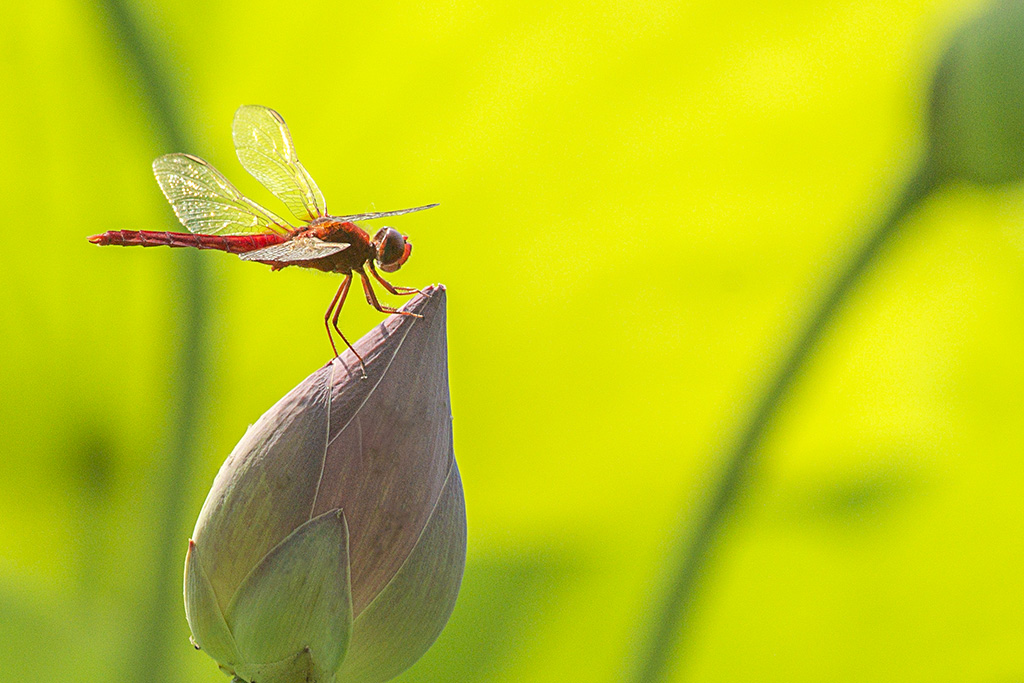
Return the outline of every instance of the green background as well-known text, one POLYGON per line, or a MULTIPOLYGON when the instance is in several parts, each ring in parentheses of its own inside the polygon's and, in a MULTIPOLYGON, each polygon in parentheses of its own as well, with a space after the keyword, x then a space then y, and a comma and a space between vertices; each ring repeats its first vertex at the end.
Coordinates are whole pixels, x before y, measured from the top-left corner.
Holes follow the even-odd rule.
MULTIPOLYGON (((612 681, 624 678, 645 631, 679 524, 706 500, 719 456, 832 275, 913 167, 923 146, 923 100, 933 67, 951 31, 982 6, 975 2, 485 2, 277 3, 249 0, 132 5, 177 96, 192 149, 165 149, 106 11, 85 1, 6 2, 0 10, 0 204, 4 216, 0 311, 0 681, 126 681, 138 647, 160 539, 156 521, 172 434, 172 405, 182 324, 182 250, 96 248, 84 237, 110 229, 174 229, 173 216, 152 178, 150 162, 161 153, 184 150, 206 158, 255 200, 284 211, 235 161, 229 124, 238 104, 272 105, 287 119, 302 159, 337 214, 441 202, 441 208, 393 221, 416 245, 411 260, 390 280, 401 285, 447 284, 455 447, 468 499, 469 553, 463 591, 449 626, 431 652, 400 681, 612 681)), ((1024 193, 953 186, 938 193, 906 222, 904 234, 855 294, 770 432, 752 489, 725 530, 671 672, 672 680, 1009 682, 1024 679, 1024 193)), ((339 278, 297 269, 275 273, 220 253, 203 252, 211 299, 196 469, 178 485, 186 498, 179 557, 213 476, 248 424, 331 355, 321 321, 339 278)), ((226 681, 211 659, 191 649, 181 607, 170 624, 169 681, 226 681)), ((381 318, 355 296, 342 315, 343 330, 357 338, 381 318)))

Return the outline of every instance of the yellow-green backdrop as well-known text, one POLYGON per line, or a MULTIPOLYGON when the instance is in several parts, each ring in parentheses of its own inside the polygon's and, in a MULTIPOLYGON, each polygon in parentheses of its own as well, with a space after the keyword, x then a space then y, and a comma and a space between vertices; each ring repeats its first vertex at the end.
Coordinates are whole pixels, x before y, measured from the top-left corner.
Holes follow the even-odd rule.
MULTIPOLYGON (((189 151, 209 160, 255 200, 280 208, 234 160, 229 123, 240 103, 272 105, 288 120, 301 157, 337 213, 441 202, 439 209, 395 220, 416 246, 396 284, 447 284, 455 446, 468 500, 469 554, 463 591, 451 623, 430 653, 401 682, 613 681, 622 679, 644 633, 678 527, 706 498, 718 456, 828 280, 913 166, 922 146, 923 101, 932 68, 950 32, 982 5, 957 1, 689 2, 225 2, 136 3, 131 6, 174 90, 192 150, 165 148, 105 8, 71 0, 18 1, 0 8, 0 199, 0 681, 124 681, 131 670, 160 538, 154 521, 171 440, 178 343, 182 340, 181 251, 97 248, 84 237, 110 229, 172 229, 173 217, 151 176, 150 161, 162 152, 189 151)), ((934 681, 996 683, 1024 678, 1024 194, 953 186, 927 201, 842 315, 770 433, 755 480, 709 569, 670 677, 696 681, 934 681)), ((249 423, 330 355, 321 319, 338 279, 307 271, 278 272, 207 251, 210 308, 195 468, 180 485, 192 521, 221 462, 249 423)), ((169 681, 224 681, 212 660, 190 648, 182 609, 169 626, 169 681)), ((344 310, 343 329, 358 337, 381 318, 355 297, 344 310)), ((189 522, 174 541, 184 558, 189 522)))

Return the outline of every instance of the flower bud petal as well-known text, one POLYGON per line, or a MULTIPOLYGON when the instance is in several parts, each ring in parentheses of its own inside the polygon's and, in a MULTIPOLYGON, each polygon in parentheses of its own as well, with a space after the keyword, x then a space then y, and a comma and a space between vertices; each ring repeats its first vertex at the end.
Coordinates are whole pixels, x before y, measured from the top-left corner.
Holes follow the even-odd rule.
POLYGON ((198 551, 194 542, 190 540, 186 557, 185 570, 185 603, 186 617, 195 643, 217 661, 232 665, 238 662, 239 658, 236 645, 226 623, 210 583, 198 559, 198 551))
POLYGON ((280 661, 254 667, 245 674, 245 678, 232 671, 227 672, 232 677, 232 683, 294 683, 315 683, 333 681, 330 677, 316 678, 313 672, 314 667, 309 649, 305 649, 300 652, 290 656, 280 661))
POLYGON ((313 676, 295 678, 296 683, 311 680, 328 682, 338 667, 348 646, 352 617, 348 569, 347 526, 341 510, 332 510, 306 522, 266 556, 243 581, 226 614, 243 663, 236 671, 245 678, 262 682, 269 676, 265 665, 294 659, 300 652, 309 651, 313 676))
POLYGON ((309 519, 313 497, 321 471, 321 462, 327 441, 329 389, 329 374, 321 372, 313 375, 290 392, 249 428, 223 465, 202 508, 193 533, 194 540, 202 550, 203 565, 223 611, 249 572, 274 548, 309 519))
POLYGON ((380 683, 396 676, 420 658, 439 635, 453 610, 465 563, 466 531, 464 500, 460 476, 453 458, 450 471, 435 508, 414 549, 395 576, 360 615, 354 624, 351 645, 336 679, 338 683, 380 683))
MULTIPOLYGON (((396 574, 417 543, 438 500, 454 460, 446 339, 446 291, 441 287, 427 289, 430 296, 417 298, 404 308, 423 315, 422 319, 393 316, 356 343, 366 362, 367 380, 343 381, 334 378, 330 409, 330 435, 314 514, 337 507, 344 508, 350 531, 350 549, 354 615, 358 616, 396 574)), ((336 377, 347 374, 343 368, 336 368, 336 377)))

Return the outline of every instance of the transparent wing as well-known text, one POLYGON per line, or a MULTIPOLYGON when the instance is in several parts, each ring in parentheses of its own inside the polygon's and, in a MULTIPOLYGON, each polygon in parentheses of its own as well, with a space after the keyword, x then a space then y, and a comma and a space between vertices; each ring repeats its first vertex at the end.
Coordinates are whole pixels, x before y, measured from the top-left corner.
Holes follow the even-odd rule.
POLYGON ((383 212, 373 212, 334 217, 343 222, 370 220, 395 216, 421 211, 440 206, 436 203, 412 208, 383 212))
POLYGON ((153 163, 153 169, 158 183, 180 221, 190 232, 204 234, 232 234, 262 232, 275 232, 288 235, 288 223, 279 217, 243 196, 224 176, 202 159, 186 154, 169 154, 157 158, 153 163))
POLYGON ((289 210, 295 217, 307 222, 326 214, 326 202, 319 188, 299 161, 288 129, 282 117, 273 109, 256 105, 244 105, 237 110, 233 121, 232 132, 238 158, 244 168, 287 206, 289 210))
POLYGON ((311 237, 298 238, 264 248, 239 254, 241 260, 254 261, 264 261, 287 262, 313 260, 334 254, 347 249, 350 245, 346 243, 337 243, 327 242, 311 237))

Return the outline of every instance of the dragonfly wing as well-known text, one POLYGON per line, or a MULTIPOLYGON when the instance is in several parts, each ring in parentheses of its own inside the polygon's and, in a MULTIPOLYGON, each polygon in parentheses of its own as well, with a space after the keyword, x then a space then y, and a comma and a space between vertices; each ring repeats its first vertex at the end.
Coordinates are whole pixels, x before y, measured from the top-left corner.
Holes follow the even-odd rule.
POLYGON ((372 212, 335 217, 340 221, 347 222, 370 220, 395 216, 426 210, 440 205, 436 203, 433 204, 399 210, 380 212, 372 212))
POLYGON ((287 222, 242 195, 223 175, 202 159, 188 154, 169 154, 157 158, 153 163, 153 169, 158 183, 180 221, 190 232, 202 234, 231 234, 269 232, 288 234, 287 222))
POLYGON ((289 210, 295 217, 307 222, 324 215, 326 211, 326 202, 319 188, 299 161, 289 130, 282 117, 273 109, 256 105, 243 105, 236 111, 232 128, 233 138, 238 158, 244 168, 287 206, 289 210))
POLYGON ((351 244, 327 242, 311 237, 298 238, 257 250, 242 253, 239 255, 242 260, 255 261, 289 262, 314 260, 337 253, 348 248, 351 244))

